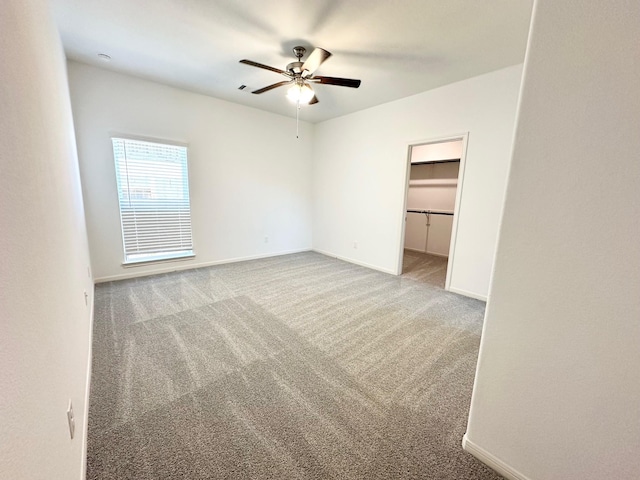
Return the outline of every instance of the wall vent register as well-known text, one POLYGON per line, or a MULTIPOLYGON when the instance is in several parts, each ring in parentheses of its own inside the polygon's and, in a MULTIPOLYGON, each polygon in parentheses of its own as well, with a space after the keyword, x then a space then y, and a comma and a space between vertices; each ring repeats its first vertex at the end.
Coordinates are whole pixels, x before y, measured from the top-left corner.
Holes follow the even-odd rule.
POLYGON ((124 265, 194 257, 193 249, 187 161, 187 147, 176 145, 131 139, 112 137, 124 251, 124 265))

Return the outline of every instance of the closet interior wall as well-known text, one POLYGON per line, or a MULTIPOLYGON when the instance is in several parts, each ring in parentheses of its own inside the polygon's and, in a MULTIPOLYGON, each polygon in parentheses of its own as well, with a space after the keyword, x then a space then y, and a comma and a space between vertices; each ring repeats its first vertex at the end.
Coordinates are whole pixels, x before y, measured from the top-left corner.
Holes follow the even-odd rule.
POLYGON ((451 215, 430 214, 407 212, 407 219, 405 235, 405 249, 417 251, 439 256, 448 257, 452 230, 458 175, 460 163, 456 162, 411 164, 410 178, 407 202, 407 210, 431 211, 448 213, 451 215))

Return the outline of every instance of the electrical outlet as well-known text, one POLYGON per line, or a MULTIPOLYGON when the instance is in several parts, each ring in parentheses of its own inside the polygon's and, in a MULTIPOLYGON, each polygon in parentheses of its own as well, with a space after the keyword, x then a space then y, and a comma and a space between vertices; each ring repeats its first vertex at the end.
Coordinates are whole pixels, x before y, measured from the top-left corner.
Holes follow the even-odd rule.
POLYGON ((67 411, 67 416, 69 428, 70 436, 71 440, 72 439, 74 438, 75 428, 75 421, 74 417, 73 406, 71 400, 69 400, 69 405, 67 411))
POLYGON ((356 241, 353 242, 353 247, 354 249, 358 249, 358 242, 356 241))
POLYGON ((269 242, 269 238, 268 236, 264 236, 264 243, 268 243, 269 242))

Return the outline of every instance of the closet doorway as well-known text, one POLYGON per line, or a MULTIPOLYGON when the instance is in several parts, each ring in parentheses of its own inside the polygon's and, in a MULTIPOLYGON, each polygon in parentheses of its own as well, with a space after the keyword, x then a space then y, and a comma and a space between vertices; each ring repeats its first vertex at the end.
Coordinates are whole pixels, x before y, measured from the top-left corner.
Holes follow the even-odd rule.
POLYGON ((450 262, 455 246, 455 229, 466 143, 466 135, 457 137, 410 145, 409 152, 408 179, 406 193, 406 206, 404 228, 404 239, 402 251, 402 274, 406 277, 442 288, 448 289, 450 281, 450 262))

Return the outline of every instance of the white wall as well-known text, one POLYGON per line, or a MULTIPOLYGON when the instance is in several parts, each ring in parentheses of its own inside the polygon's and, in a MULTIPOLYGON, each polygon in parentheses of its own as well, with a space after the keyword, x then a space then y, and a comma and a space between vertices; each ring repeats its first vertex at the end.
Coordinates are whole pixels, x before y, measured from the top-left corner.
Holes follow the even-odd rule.
POLYGON ((467 448, 489 461, 511 468, 511 478, 548 479, 640 479, 640 100, 640 64, 638 60, 640 40, 640 9, 634 1, 539 0, 535 7, 508 188, 467 433, 467 448))
POLYGON ((363 264, 391 273, 399 272, 399 258, 402 245, 401 233, 404 211, 408 146, 422 141, 456 135, 469 132, 467 152, 456 245, 451 274, 451 290, 483 298, 487 295, 513 135, 517 97, 520 84, 521 66, 514 66, 325 122, 316 125, 313 178, 314 182, 314 249, 357 263, 363 264), (354 241, 358 242, 358 249, 353 248, 354 241))
POLYGON ((84 216, 63 51, 45 1, 3 0, 0 4, 0 231, 0 417, 0 477, 10 479, 83 479, 87 375, 90 350, 90 328, 93 288, 87 269, 89 262, 84 216), (67 401, 73 400, 76 420, 75 440, 70 440, 66 417, 67 401), (86 305, 84 291, 90 296, 86 305))
POLYGON ((219 262, 311 249, 311 160, 313 129, 310 124, 300 123, 300 138, 296 140, 296 120, 75 62, 69 62, 70 86, 76 129, 93 270, 97 281, 219 262), (195 259, 191 260, 126 268, 122 267, 123 253, 110 132, 184 142, 189 145, 189 168, 195 259))

